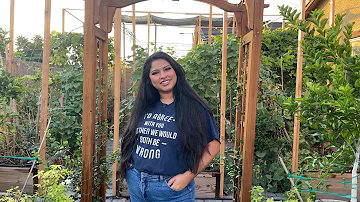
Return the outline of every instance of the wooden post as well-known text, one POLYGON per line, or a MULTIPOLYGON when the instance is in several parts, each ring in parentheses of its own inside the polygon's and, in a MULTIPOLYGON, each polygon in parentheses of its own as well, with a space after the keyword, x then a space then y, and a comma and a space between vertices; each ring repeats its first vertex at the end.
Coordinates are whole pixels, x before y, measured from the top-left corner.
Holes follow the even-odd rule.
MULTIPOLYGON (((136 42, 136 27, 135 10, 135 4, 133 4, 132 7, 132 24, 133 40, 133 48, 132 46, 133 52, 132 50, 133 56, 133 65, 132 70, 133 68, 133 73, 135 72, 136 68, 136 52, 135 48, 136 42)), ((136 94, 135 92, 134 92, 133 93, 134 98, 136 94)), ((132 86, 136 84, 134 83, 133 83, 132 86)))
MULTIPOLYGON (((115 58, 114 81, 114 132, 113 151, 117 150, 119 146, 120 116, 119 111, 120 113, 120 81, 121 77, 120 73, 121 63, 121 22, 122 20, 121 9, 117 9, 115 14, 114 25, 114 36, 115 54, 115 58)), ((117 178, 116 173, 118 166, 118 161, 116 158, 113 165, 112 186, 112 193, 115 197, 116 193, 116 184, 117 178)))
POLYGON ((85 12, 84 35, 84 65, 83 88, 83 105, 82 128, 82 163, 83 167, 82 174, 81 197, 81 202, 89 202, 93 200, 92 194, 93 190, 93 160, 94 150, 95 128, 95 123, 96 109, 95 105, 96 101, 96 90, 95 86, 96 72, 96 49, 95 26, 94 22, 95 12, 95 0, 85 0, 85 12))
POLYGON ((135 53, 136 55, 135 47, 134 47, 136 44, 136 27, 135 10, 135 4, 133 4, 132 7, 132 26, 133 38, 132 42, 133 42, 132 46, 133 45, 133 71, 135 71, 136 67, 136 57, 135 53))
POLYGON ((66 32, 65 31, 65 8, 63 8, 62 11, 62 33, 66 32))
POLYGON ((40 170, 44 171, 44 164, 46 164, 46 135, 45 137, 46 132, 48 107, 48 96, 49 74, 50 51, 50 28, 51 6, 51 0, 46 0, 45 3, 45 13, 44 36, 43 55, 42 76, 41 107, 40 136, 40 140, 44 140, 41 148, 40 149, 40 157, 42 161, 42 163, 39 167, 39 171, 40 170))
POLYGON ((219 197, 221 198, 223 197, 224 185, 224 160, 223 160, 225 153, 225 135, 226 103, 226 82, 227 60, 227 42, 228 26, 227 22, 228 14, 225 10, 224 13, 223 27, 222 52, 222 68, 221 89, 221 95, 220 124, 220 143, 221 141, 220 150, 220 180, 219 197))
POLYGON ((284 29, 286 25, 285 18, 286 17, 283 17, 282 22, 282 29, 284 29))
MULTIPOLYGON (((124 80, 123 84, 124 82, 124 90, 125 94, 124 96, 125 100, 127 97, 127 71, 126 64, 124 63, 124 67, 123 65, 124 70, 124 74, 123 76, 124 80)), ((125 52, 126 44, 126 40, 125 27, 125 23, 123 23, 123 58, 124 62, 126 61, 126 50, 125 52)))
MULTIPOLYGON (((298 30, 298 46, 297 61, 296 82, 296 89, 295 98, 301 98, 302 90, 302 73, 303 57, 301 45, 302 41, 304 37, 304 33, 300 30, 298 30)), ((294 133, 293 146, 292 167, 292 172, 296 172, 298 167, 298 154, 299 146, 300 126, 300 121, 297 117, 298 113, 294 115, 294 133)), ((305 0, 301 0, 301 14, 299 18, 304 20, 305 18, 305 0)))
MULTIPOLYGON (((108 21, 109 15, 108 7, 102 7, 100 13, 100 29, 104 30, 105 36, 100 41, 99 55, 100 59, 99 74, 99 87, 98 85, 99 98, 98 102, 100 106, 98 110, 99 122, 99 127, 100 131, 99 135, 100 143, 98 153, 100 154, 100 158, 98 158, 99 168, 101 168, 101 163, 103 163, 103 157, 106 157, 106 149, 108 125, 107 121, 108 117, 108 73, 108 35, 109 25, 108 21)), ((100 197, 102 202, 106 202, 106 177, 104 172, 100 172, 99 176, 100 180, 100 197)), ((112 22, 114 16, 110 16, 112 22)))
POLYGON ((14 20, 15 4, 15 0, 11 0, 10 9, 10 38, 9 49, 8 72, 12 75, 14 75, 13 57, 14 55, 14 20))
POLYGON ((157 46, 157 27, 156 23, 154 23, 155 27, 155 42, 154 47, 156 50, 157 46))
POLYGON ((149 56, 150 53, 150 20, 151 20, 150 16, 151 18, 150 13, 148 13, 147 23, 148 27, 148 51, 147 51, 149 56))
POLYGON ((208 44, 211 44, 212 42, 212 5, 210 5, 210 10, 209 21, 208 36, 208 44))
POLYGON ((329 21, 329 25, 331 28, 334 24, 335 16, 335 0, 330 0, 330 12, 329 21))
MULTIPOLYGON (((234 155, 239 156, 242 147, 241 142, 243 139, 243 133, 244 129, 243 126, 245 110, 245 94, 238 93, 237 96, 236 114, 235 121, 235 132, 234 151, 234 155)), ((244 62, 245 56, 245 46, 241 41, 239 44, 238 71, 237 74, 237 85, 240 90, 240 86, 245 93, 246 74, 244 62), (241 86, 241 77, 243 81, 241 86)), ((237 24, 240 28, 237 33, 238 36, 241 37, 245 35, 248 31, 246 28, 247 22, 246 13, 242 12, 237 15, 240 15, 239 20, 237 24)), ((240 178, 234 179, 233 186, 239 188, 233 191, 233 198, 236 202, 241 200, 239 199, 241 182, 240 178)), ((235 159, 233 164, 237 165, 240 163, 235 159)))
POLYGON ((233 20, 232 23, 232 33, 234 36, 235 32, 235 28, 236 24, 235 17, 233 17, 232 20, 233 20))
POLYGON ((240 197, 241 202, 246 202, 250 201, 250 191, 252 188, 252 171, 253 167, 254 147, 256 120, 257 97, 258 95, 258 82, 260 65, 262 32, 264 2, 265 0, 255 0, 251 1, 248 1, 248 15, 253 17, 248 21, 254 24, 248 24, 248 28, 253 28, 252 32, 251 41, 249 45, 248 73, 246 87, 246 103, 245 110, 244 133, 243 157, 242 170, 242 175, 240 197))
POLYGON ((202 15, 199 15, 198 24, 198 39, 197 44, 200 44, 202 42, 201 31, 202 19, 202 15))

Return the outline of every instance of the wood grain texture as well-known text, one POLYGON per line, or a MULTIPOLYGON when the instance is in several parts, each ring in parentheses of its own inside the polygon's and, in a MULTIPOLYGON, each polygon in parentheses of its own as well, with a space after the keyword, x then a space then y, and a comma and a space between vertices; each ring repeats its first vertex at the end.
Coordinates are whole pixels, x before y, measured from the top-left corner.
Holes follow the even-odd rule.
MULTIPOLYGON (((25 167, 0 167, 0 192, 5 192, 9 189, 17 186, 20 188, 22 188, 28 175, 30 169, 25 167)), ((33 192, 33 174, 31 174, 27 184, 24 191, 25 193, 32 194, 33 192)))
POLYGON ((195 180, 196 188, 196 197, 199 198, 216 198, 216 177, 213 177, 212 174, 201 172, 203 173, 198 174, 196 178, 193 180, 195 180))
POLYGON ((244 130, 243 160, 242 167, 242 174, 240 196, 240 202, 250 202, 250 191, 252 188, 252 171, 253 167, 254 147, 255 134, 256 118, 257 100, 258 92, 258 83, 260 64, 261 50, 262 30, 263 16, 264 0, 253 0, 254 4, 249 6, 248 12, 252 13, 253 18, 250 22, 254 23, 248 26, 249 28, 253 27, 253 35, 249 48, 248 71, 245 95, 246 95, 245 113, 244 130))

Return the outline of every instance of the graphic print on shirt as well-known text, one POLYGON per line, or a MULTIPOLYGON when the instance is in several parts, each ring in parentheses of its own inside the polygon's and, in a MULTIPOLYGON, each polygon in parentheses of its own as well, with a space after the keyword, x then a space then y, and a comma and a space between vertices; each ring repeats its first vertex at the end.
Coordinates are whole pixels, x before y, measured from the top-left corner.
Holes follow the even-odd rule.
POLYGON ((138 137, 138 144, 136 145, 135 152, 139 157, 146 159, 160 159, 162 156, 162 148, 168 146, 169 141, 177 139, 177 133, 174 126, 175 119, 173 116, 169 116, 161 113, 147 113, 143 118, 143 124, 135 130, 138 137))

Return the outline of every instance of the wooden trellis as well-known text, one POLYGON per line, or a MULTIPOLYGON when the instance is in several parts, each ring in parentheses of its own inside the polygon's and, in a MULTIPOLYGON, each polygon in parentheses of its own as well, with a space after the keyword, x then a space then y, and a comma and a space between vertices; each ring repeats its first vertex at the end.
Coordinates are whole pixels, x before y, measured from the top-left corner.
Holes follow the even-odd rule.
MULTIPOLYGON (((105 183, 104 176, 100 172, 101 186, 96 187, 94 192, 93 168, 94 166, 93 155, 97 156, 97 162, 101 164, 101 158, 105 156, 107 130, 100 130, 95 138, 96 123, 106 126, 107 99, 108 75, 108 34, 112 28, 113 17, 117 8, 122 8, 145 0, 85 0, 84 46, 84 84, 83 95, 82 156, 83 168, 82 175, 81 198, 81 202, 89 202, 93 201, 93 194, 105 201, 105 183), (96 87, 98 87, 98 99, 96 99, 96 87), (96 137, 98 141, 95 149, 96 137), (96 100, 99 106, 96 109, 96 100)), ((243 42, 241 46, 240 56, 238 81, 244 80, 243 82, 244 96, 238 99, 242 106, 241 111, 237 110, 236 117, 237 129, 235 147, 241 147, 243 159, 242 178, 236 183, 241 187, 240 192, 233 194, 237 201, 241 201, 246 202, 250 201, 250 192, 252 184, 252 168, 254 149, 255 128, 258 87, 258 81, 260 62, 260 56, 262 32, 262 20, 263 16, 264 0, 248 0, 237 5, 229 3, 225 0, 197 0, 200 2, 204 2, 223 9, 226 16, 226 12, 234 12, 238 27, 237 35, 242 38, 243 42), (245 144, 239 145, 241 139, 245 144)), ((222 74, 221 110, 222 118, 220 127, 221 143, 221 156, 224 156, 225 142, 225 126, 226 74, 222 74)), ((221 167, 220 197, 222 197, 223 190, 224 166, 222 160, 221 167)), ((223 51, 223 63, 226 64, 226 51, 223 51)), ((222 71, 226 73, 226 65, 223 64, 222 71)), ((114 122, 115 126, 120 123, 114 122)), ((226 46, 222 48, 225 50, 226 46)))

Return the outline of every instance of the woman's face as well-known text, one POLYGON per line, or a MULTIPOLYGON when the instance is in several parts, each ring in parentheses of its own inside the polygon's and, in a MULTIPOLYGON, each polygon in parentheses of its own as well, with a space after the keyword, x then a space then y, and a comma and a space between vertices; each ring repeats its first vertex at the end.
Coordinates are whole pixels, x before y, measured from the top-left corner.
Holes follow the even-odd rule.
POLYGON ((176 84, 177 80, 177 76, 175 71, 168 61, 167 61, 163 59, 158 59, 153 61, 151 65, 149 77, 153 86, 159 91, 160 95, 166 94, 169 93, 173 94, 173 89, 176 84))

